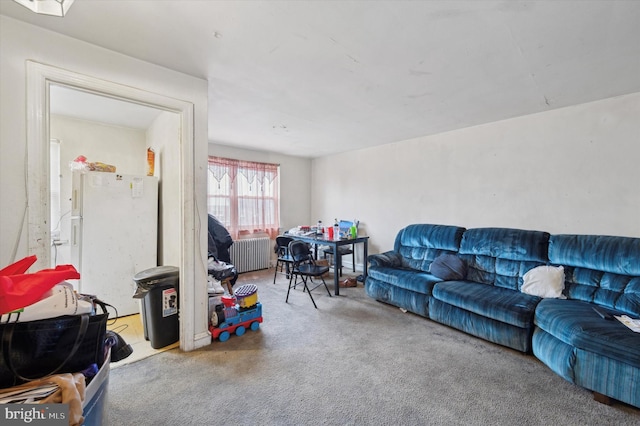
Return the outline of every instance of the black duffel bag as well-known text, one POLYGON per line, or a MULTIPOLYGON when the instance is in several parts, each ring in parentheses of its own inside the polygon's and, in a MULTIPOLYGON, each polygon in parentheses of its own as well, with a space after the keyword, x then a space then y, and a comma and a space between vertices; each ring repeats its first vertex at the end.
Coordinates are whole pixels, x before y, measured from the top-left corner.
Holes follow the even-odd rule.
POLYGON ((63 316, 33 321, 0 324, 1 341, 2 349, 0 359, 0 388, 10 387, 53 374, 80 372, 95 363, 100 369, 105 359, 105 342, 108 313, 92 315, 87 314, 68 316, 63 316))

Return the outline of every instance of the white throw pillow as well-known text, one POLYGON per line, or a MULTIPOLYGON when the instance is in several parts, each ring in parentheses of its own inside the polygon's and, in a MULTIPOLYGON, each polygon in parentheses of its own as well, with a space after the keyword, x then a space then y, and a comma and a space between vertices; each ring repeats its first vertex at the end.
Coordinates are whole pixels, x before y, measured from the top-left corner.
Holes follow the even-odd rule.
POLYGON ((539 266, 528 271, 523 277, 523 283, 521 291, 528 294, 545 298, 566 298, 562 293, 564 286, 564 268, 561 266, 539 266))

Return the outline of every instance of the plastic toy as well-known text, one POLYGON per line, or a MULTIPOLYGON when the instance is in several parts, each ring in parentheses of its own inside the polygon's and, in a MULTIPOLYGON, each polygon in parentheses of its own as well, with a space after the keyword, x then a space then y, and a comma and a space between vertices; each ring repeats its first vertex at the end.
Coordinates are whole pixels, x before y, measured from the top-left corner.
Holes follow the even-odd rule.
POLYGON ((221 297, 222 303, 216 305, 210 321, 209 329, 213 338, 223 342, 229 339, 230 335, 234 333, 238 336, 242 336, 248 327, 254 331, 258 330, 263 320, 262 315, 262 307, 257 298, 257 287, 252 284, 247 284, 236 289, 233 296, 227 295, 221 297))

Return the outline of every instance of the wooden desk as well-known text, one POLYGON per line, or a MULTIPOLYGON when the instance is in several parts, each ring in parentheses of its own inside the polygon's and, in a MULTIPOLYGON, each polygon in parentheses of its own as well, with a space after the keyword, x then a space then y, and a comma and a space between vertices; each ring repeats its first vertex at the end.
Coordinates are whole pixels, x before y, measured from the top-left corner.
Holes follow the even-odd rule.
POLYGON ((332 246, 334 251, 334 277, 335 295, 339 295, 339 272, 342 265, 342 256, 340 256, 338 247, 353 244, 355 250, 355 244, 363 244, 364 251, 363 274, 365 280, 367 276, 368 238, 370 237, 365 236, 349 239, 342 239, 337 241, 326 239, 322 236, 304 236, 288 234, 284 234, 288 237, 314 245, 315 258, 317 259, 317 245, 323 245, 332 246))

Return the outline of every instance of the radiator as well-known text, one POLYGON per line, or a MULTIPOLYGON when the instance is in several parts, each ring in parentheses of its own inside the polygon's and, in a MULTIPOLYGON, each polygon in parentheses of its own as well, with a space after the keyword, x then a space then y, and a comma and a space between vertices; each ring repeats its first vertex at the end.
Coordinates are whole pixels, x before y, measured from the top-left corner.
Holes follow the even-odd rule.
POLYGON ((262 238, 256 238, 235 240, 230 249, 230 253, 231 263, 235 266, 238 273, 270 268, 270 259, 272 248, 271 240, 267 237, 262 238))

